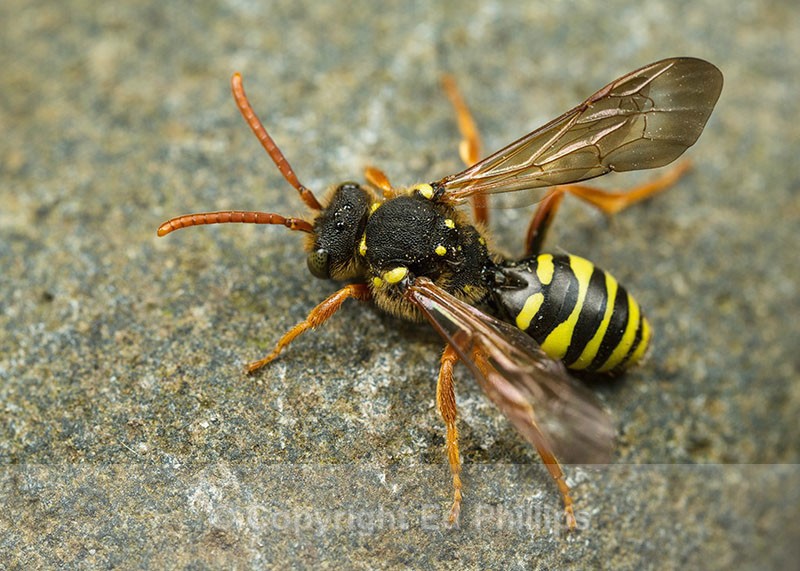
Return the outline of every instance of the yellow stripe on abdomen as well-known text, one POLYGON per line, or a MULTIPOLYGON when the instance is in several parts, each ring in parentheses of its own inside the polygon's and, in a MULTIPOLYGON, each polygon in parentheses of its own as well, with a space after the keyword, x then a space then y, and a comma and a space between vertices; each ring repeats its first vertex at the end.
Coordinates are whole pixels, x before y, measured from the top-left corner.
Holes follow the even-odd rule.
POLYGON ((578 283, 579 289, 577 299, 572 311, 567 319, 554 328, 541 344, 542 349, 550 356, 555 359, 562 359, 569 348, 575 326, 579 317, 594 268, 593 264, 587 260, 576 256, 569 256, 569 265, 578 283))
POLYGON ((627 292, 628 308, 628 317, 625 331, 620 341, 610 356, 602 366, 597 369, 597 372, 607 372, 613 369, 623 362, 629 351, 635 339, 640 321, 640 309, 638 304, 634 298, 627 292))
POLYGON ((552 254, 542 254, 537 257, 537 263, 536 274, 542 286, 548 285, 551 283, 555 269, 552 254))
POLYGON ((516 324, 519 329, 526 331, 530 326, 532 320, 540 308, 544 300, 544 295, 540 292, 528 297, 522 309, 516 317, 516 324))
POLYGON ((649 346, 651 335, 651 328, 647 319, 642 316, 642 331, 641 340, 638 346, 627 362, 625 364, 625 368, 634 365, 640 361, 646 352, 649 346))
POLYGON ((616 297, 618 288, 618 283, 614 277, 608 273, 604 271, 607 301, 603 318, 595 334, 586 346, 577 360, 573 363, 568 364, 570 368, 580 370, 587 368, 596 357, 609 326, 614 308, 614 301, 616 297))

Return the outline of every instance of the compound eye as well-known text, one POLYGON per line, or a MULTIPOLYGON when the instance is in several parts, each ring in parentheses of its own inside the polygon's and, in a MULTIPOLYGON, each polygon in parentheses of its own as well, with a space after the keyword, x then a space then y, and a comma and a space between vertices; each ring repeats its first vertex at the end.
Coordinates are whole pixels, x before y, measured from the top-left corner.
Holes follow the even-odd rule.
POLYGON ((308 254, 307 259, 307 265, 310 272, 316 277, 322 279, 330 279, 329 264, 329 254, 327 250, 320 248, 308 254))

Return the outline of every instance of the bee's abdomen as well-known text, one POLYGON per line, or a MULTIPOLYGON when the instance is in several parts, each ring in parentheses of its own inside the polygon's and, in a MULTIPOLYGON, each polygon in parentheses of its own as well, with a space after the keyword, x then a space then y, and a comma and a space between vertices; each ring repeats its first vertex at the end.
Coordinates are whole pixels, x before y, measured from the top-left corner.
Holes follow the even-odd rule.
POLYGON ((561 360, 571 369, 595 372, 619 372, 639 361, 647 349, 650 338, 650 327, 635 299, 609 274, 585 259, 575 256, 542 254, 520 264, 499 267, 505 282, 494 289, 495 300, 504 312, 518 327, 532 336, 551 357, 561 360))

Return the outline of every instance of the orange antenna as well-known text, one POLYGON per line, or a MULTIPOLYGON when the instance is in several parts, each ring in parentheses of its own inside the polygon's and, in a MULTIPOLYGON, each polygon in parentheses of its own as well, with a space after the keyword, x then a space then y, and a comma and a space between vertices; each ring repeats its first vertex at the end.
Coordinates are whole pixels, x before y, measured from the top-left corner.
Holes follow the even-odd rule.
POLYGON ((296 218, 288 218, 272 213, 253 211, 222 211, 220 212, 209 212, 184 215, 173 218, 162 224, 157 231, 158 236, 162 237, 175 230, 191 226, 215 224, 233 223, 272 224, 283 225, 290 229, 309 233, 313 233, 313 225, 307 221, 296 218))
POLYGON ((291 166, 266 130, 262 123, 253 110, 244 91, 241 75, 237 72, 232 75, 231 82, 232 92, 237 105, 244 118, 285 179, 299 192, 301 198, 306 205, 313 210, 321 210, 322 207, 311 190, 300 183, 291 166))

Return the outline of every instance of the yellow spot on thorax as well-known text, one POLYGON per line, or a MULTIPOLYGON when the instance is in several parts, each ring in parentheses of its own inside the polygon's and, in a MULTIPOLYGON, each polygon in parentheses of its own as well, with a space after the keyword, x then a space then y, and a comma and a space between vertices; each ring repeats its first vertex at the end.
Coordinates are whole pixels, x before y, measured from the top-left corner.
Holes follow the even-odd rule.
POLYGON ((373 202, 370 206, 370 214, 374 213, 382 204, 382 202, 373 202))
POLYGON ((455 228, 455 222, 451 219, 447 218, 449 219, 445 219, 444 222, 445 226, 446 226, 451 229, 455 228))
POLYGON ((442 245, 438 245, 435 249, 435 253, 440 256, 444 256, 447 252, 447 248, 442 245))
POLYGON ((413 187, 412 186, 412 190, 417 192, 425 198, 429 200, 433 197, 433 193, 434 193, 432 185, 425 183, 423 184, 418 184, 413 187))
POLYGON ((391 284, 397 283, 403 279, 407 274, 408 270, 406 267, 400 266, 395 268, 384 273, 382 276, 385 281, 391 284))
POLYGON ((379 277, 375 276, 377 277, 373 277, 372 282, 374 287, 379 288, 383 285, 383 280, 379 277))

